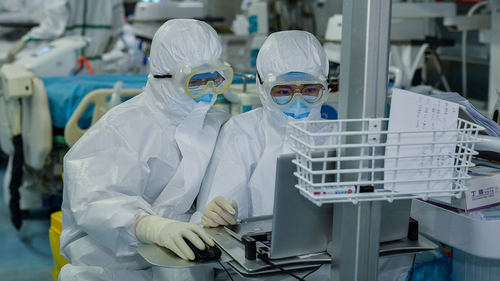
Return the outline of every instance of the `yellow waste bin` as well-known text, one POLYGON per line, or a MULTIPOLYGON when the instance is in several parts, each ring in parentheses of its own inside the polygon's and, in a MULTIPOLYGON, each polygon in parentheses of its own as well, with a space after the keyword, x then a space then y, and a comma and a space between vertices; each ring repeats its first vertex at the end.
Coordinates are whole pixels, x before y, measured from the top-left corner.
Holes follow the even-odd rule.
POLYGON ((58 211, 51 214, 51 227, 49 231, 49 235, 50 243, 55 267, 50 271, 54 279, 57 280, 61 269, 63 266, 69 263, 60 253, 60 243, 59 239, 62 231, 62 211, 58 211))

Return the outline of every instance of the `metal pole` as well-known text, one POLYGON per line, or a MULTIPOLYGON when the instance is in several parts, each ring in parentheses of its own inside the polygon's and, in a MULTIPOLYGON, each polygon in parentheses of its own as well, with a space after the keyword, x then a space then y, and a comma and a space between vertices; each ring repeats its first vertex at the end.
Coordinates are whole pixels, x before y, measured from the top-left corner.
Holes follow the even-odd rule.
MULTIPOLYGON (((391 0, 344 0, 343 13, 341 53, 340 95, 339 100, 339 115, 341 119, 382 118, 386 115, 387 78, 391 7, 391 0)), ((331 280, 376 280, 378 265, 381 207, 381 202, 362 202, 355 205, 351 203, 334 204, 334 211, 332 243, 332 259, 331 280)), ((347 143, 359 143, 360 138, 347 139, 347 143)), ((353 163, 353 165, 362 166, 369 165, 366 163, 353 163)), ((361 130, 361 128, 352 127, 347 130, 361 130)), ((359 175, 357 179, 362 179, 369 175, 359 175)))

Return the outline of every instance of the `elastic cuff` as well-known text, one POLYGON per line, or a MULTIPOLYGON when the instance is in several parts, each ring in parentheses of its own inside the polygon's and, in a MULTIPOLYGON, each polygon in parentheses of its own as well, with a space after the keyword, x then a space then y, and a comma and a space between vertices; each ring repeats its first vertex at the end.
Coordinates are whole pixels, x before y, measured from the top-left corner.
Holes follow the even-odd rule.
POLYGON ((138 241, 142 243, 146 244, 146 243, 142 241, 138 238, 136 233, 137 227, 137 226, 142 219, 148 216, 151 216, 151 214, 145 214, 140 217, 140 218, 136 220, 134 227, 134 234, 137 240, 138 241))

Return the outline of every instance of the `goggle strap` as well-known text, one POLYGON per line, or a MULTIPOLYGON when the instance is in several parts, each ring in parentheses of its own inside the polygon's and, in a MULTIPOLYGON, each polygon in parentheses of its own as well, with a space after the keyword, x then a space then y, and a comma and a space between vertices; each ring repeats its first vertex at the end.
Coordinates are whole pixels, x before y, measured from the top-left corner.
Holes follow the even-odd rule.
POLYGON ((165 74, 167 75, 155 75, 152 77, 160 79, 166 78, 170 78, 174 77, 170 74, 165 74))
POLYGON ((261 85, 263 84, 263 81, 259 73, 257 71, 257 76, 261 85))

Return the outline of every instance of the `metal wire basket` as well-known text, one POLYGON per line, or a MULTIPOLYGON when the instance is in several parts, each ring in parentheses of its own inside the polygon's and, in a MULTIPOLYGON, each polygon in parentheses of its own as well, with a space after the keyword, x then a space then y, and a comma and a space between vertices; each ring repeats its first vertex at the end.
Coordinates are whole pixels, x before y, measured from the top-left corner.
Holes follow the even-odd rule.
POLYGON ((459 118, 456 129, 411 131, 387 131, 389 118, 374 119, 325 120, 293 122, 292 137, 296 159, 292 161, 298 166, 295 174, 298 179, 297 187, 303 195, 319 206, 324 203, 372 201, 418 198, 426 200, 431 197, 449 199, 453 196, 459 199, 465 189, 464 181, 470 177, 467 173, 468 167, 475 166, 471 161, 472 156, 477 154, 473 146, 478 142, 477 135, 482 127, 459 118))

